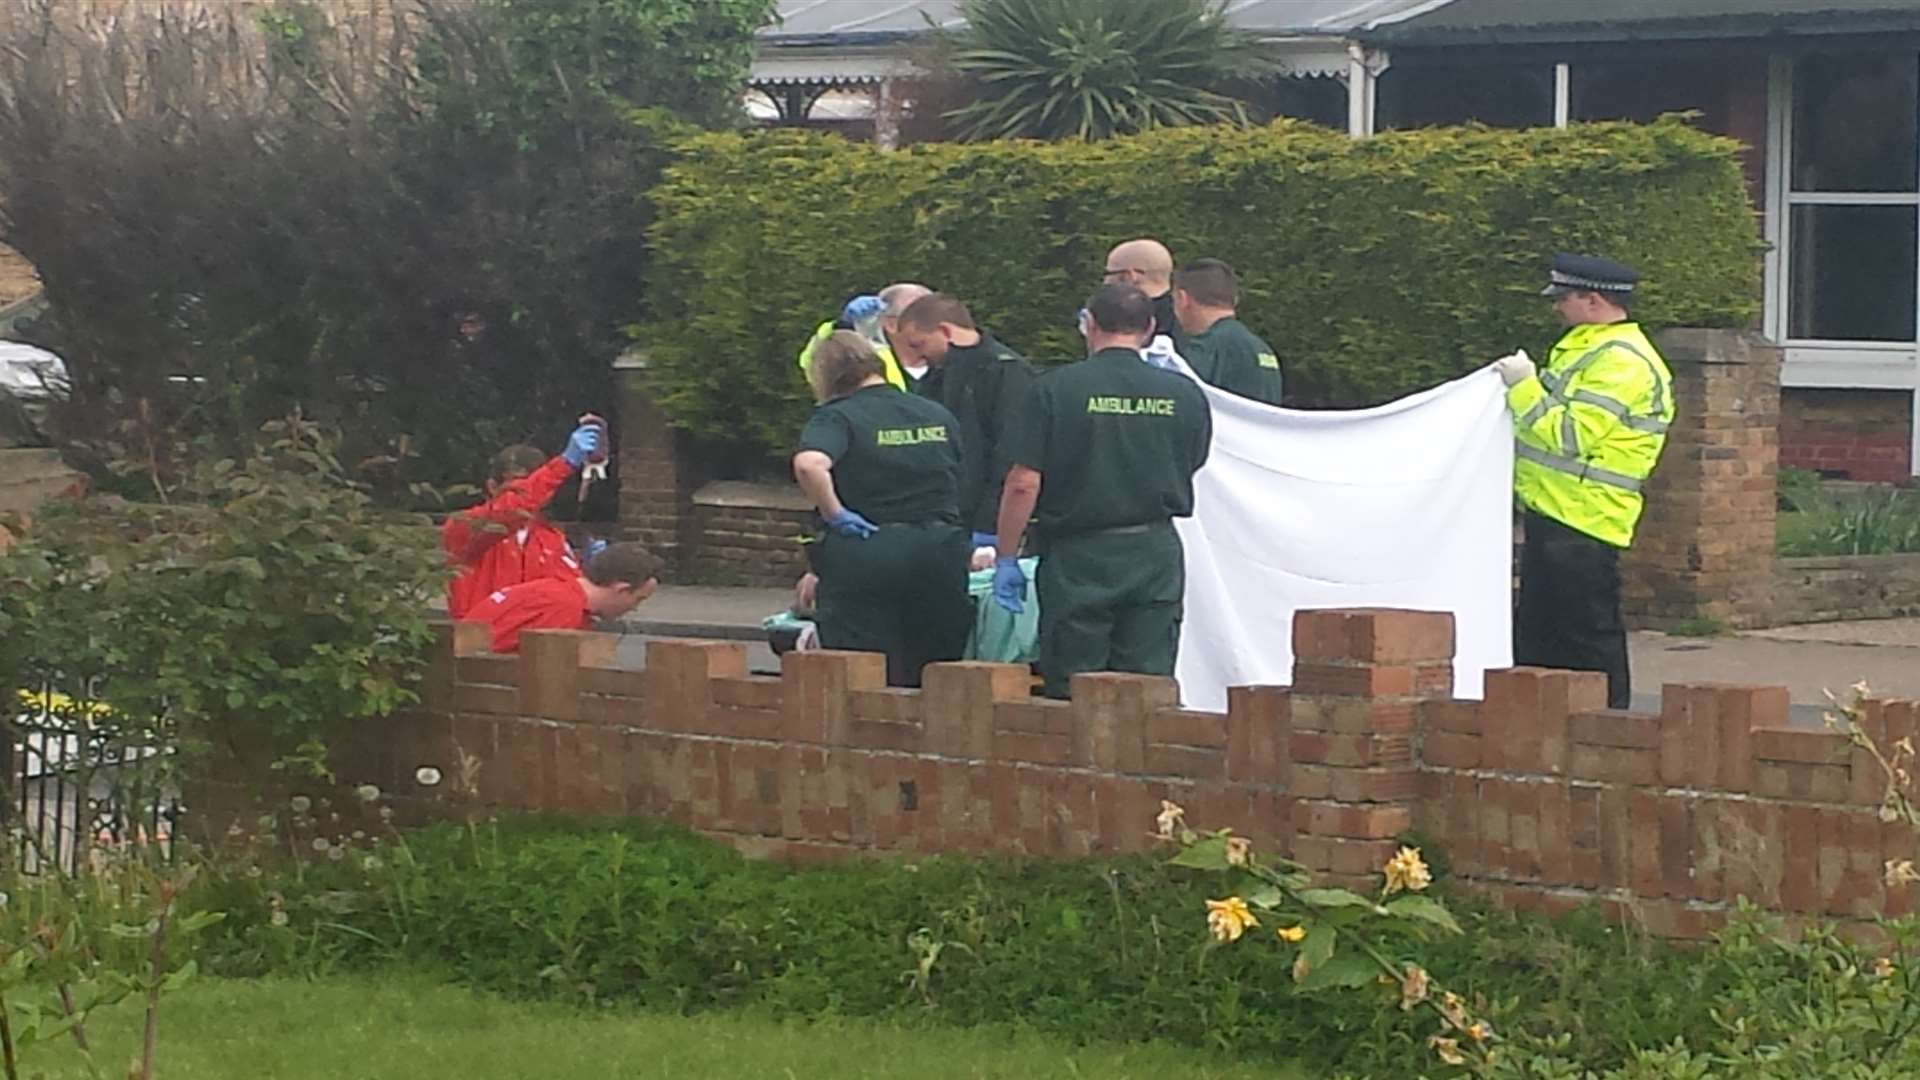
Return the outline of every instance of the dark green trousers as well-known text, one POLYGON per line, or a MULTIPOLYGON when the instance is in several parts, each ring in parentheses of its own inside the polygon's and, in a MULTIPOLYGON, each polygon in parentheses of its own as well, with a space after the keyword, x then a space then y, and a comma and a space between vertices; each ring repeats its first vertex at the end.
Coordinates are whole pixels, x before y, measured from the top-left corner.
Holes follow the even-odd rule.
POLYGON ((1135 529, 1080 534, 1049 542, 1039 562, 1036 584, 1040 608, 1039 665, 1047 697, 1067 698, 1073 674, 1091 671, 1113 671, 1172 676, 1174 669, 1183 610, 1184 582, 1183 547, 1170 522, 1135 529))
POLYGON ((971 548, 968 530, 958 525, 883 524, 874 535, 863 540, 829 534, 811 547, 810 560, 819 579, 816 601, 820 645, 829 649, 880 652, 886 655, 889 685, 918 687, 926 664, 961 659, 975 618, 968 586, 971 548))

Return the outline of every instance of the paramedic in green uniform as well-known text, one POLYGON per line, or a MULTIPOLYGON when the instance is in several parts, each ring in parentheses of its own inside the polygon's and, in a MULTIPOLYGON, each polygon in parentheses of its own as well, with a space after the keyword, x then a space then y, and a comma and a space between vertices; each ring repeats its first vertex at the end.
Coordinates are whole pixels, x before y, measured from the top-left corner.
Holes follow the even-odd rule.
POLYGON ((1198 259, 1180 268, 1173 276, 1174 309, 1183 334, 1181 354, 1201 381, 1225 391, 1276 406, 1282 402, 1282 372, 1275 350, 1234 316, 1238 299, 1237 278, 1231 266, 1218 259, 1198 259))
POLYGON ((1153 303, 1137 286, 1110 283, 1090 298, 1081 322, 1089 357, 1037 379, 1010 439, 1011 469, 1005 483, 999 520, 993 600, 1009 611, 1021 611, 1026 578, 1014 557, 1029 517, 1037 513, 1040 671, 1047 697, 1067 697, 1073 675, 1093 670, 1173 675, 1184 597, 1183 549, 1171 519, 1192 514, 1194 474, 1207 459, 1213 426, 1205 394, 1192 379, 1144 363, 1140 353, 1153 329, 1153 303))
POLYGON ((818 404, 802 433, 792 462, 796 480, 825 521, 826 534, 809 549, 817 582, 816 617, 822 647, 885 653, 890 686, 919 686, 925 664, 961 658, 974 620, 968 580, 969 535, 958 514, 959 452, 957 421, 945 407, 889 385, 875 350, 858 333, 837 330, 815 346, 808 373, 818 404))

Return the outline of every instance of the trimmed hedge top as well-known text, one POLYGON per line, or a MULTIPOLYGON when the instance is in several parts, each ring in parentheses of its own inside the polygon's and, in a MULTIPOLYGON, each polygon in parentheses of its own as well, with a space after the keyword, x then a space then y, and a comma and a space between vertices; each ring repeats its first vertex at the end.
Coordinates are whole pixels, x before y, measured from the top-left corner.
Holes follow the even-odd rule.
POLYGON ((994 333, 1042 363, 1079 358, 1073 314, 1100 281, 1106 250, 1116 242, 1145 234, 1165 241, 1180 262, 1209 255, 1230 261, 1242 275, 1241 317, 1281 352, 1294 404, 1344 407, 1374 404, 1441 383, 1519 346, 1541 353, 1559 332, 1540 290, 1552 251, 1597 252, 1635 265, 1644 275, 1635 317, 1653 326, 1744 327, 1758 312, 1760 244, 1733 142, 1669 119, 1650 125, 1612 123, 1514 131, 1471 127, 1392 133, 1361 141, 1292 120, 1254 131, 1214 127, 1162 131, 1097 143, 929 144, 891 153, 828 135, 783 131, 691 137, 657 188, 650 321, 638 329, 662 405, 677 424, 695 433, 778 453, 791 445, 809 403, 793 359, 809 333, 852 295, 909 279, 958 295, 994 333))

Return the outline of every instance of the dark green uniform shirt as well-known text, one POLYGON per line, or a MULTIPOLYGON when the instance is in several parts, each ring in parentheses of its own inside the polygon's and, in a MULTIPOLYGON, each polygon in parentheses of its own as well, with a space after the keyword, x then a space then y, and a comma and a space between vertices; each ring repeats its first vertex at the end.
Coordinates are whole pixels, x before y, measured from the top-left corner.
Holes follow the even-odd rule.
POLYGON ((1038 378, 1010 442, 1010 459, 1043 474, 1037 517, 1042 538, 1057 538, 1094 530, 1155 523, 1192 514, 1192 477, 1208 457, 1212 427, 1206 394, 1190 378, 1146 364, 1135 350, 1112 348, 1038 378))
POLYGON ((834 487, 842 504, 876 524, 960 523, 957 499, 962 445, 954 416, 942 405, 886 385, 866 387, 817 406, 799 438, 797 450, 816 450, 832 458, 834 487))
POLYGON ((1234 394, 1274 405, 1281 404, 1282 374, 1276 352, 1235 317, 1227 317, 1220 320, 1204 332, 1184 338, 1181 353, 1198 376, 1210 385, 1234 394))
POLYGON ((971 347, 951 346, 945 358, 915 385, 915 391, 946 406, 958 420, 962 449, 959 503, 962 522, 975 532, 995 533, 1004 478, 1011 463, 1007 455, 1007 435, 1031 387, 1034 373, 1026 361, 1011 349, 982 330, 979 342, 971 347))

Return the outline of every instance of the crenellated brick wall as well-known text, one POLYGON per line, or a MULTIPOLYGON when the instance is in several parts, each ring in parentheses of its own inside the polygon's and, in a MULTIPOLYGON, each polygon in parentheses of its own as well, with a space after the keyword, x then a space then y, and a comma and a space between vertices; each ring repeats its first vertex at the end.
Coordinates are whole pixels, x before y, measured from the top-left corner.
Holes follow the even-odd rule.
MULTIPOLYGON (((1790 728, 1784 689, 1669 685, 1657 716, 1604 710, 1604 676, 1528 669, 1489 673, 1484 702, 1450 701, 1453 622, 1444 614, 1365 610, 1304 612, 1296 619, 1294 686, 1233 689, 1225 714, 1179 709, 1171 680, 1113 673, 1079 676, 1069 702, 1031 699, 1024 668, 964 662, 930 667, 922 690, 887 689, 881 656, 833 651, 787 654, 780 677, 749 676, 741 644, 667 640, 650 642, 645 671, 615 668, 612 636, 561 632, 528 633, 519 657, 486 655, 480 626, 449 627, 417 711, 365 727, 337 747, 339 778, 406 794, 420 765, 457 777, 463 755, 479 763, 477 803, 518 810, 669 817, 758 855, 807 860, 867 853, 957 851, 1068 857, 1147 850, 1160 799, 1179 801, 1196 824, 1233 827, 1340 884, 1365 884, 1408 833, 1443 853, 1456 879, 1520 908, 1560 908, 1597 901, 1667 936, 1697 936, 1718 923, 1737 895, 1789 913, 1855 918, 1907 909, 1881 882, 1885 859, 1914 856, 1914 836, 1876 816, 1884 788, 1878 766, 1834 731, 1790 728)), ((258 760, 224 758, 192 796, 205 825, 250 808, 245 788, 270 776, 258 760)), ((1873 731, 1890 740, 1916 733, 1920 704, 1874 701, 1866 713, 1873 731)), ((463 810, 438 792, 408 809, 437 814, 463 810)))

